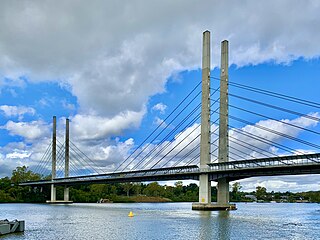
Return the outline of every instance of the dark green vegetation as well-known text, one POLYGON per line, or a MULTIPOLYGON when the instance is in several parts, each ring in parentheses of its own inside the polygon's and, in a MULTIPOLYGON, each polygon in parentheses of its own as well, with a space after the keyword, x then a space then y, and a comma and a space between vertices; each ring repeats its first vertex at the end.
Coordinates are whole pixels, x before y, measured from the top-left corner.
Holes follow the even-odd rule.
MULTIPOLYGON (((147 184, 141 183, 94 184, 74 186, 70 188, 70 197, 73 202, 96 202, 102 199, 107 199, 114 202, 160 202, 164 201, 185 202, 198 202, 198 186, 192 183, 184 187, 182 182, 178 181, 172 186, 161 185, 156 182, 147 184)), ((35 188, 18 186, 19 182, 41 179, 41 176, 30 171, 26 166, 18 167, 12 172, 11 178, 7 177, 0 179, 0 202, 44 202, 50 198, 50 187, 39 187, 35 188)), ((267 202, 271 201, 284 202, 320 202, 320 191, 315 191, 296 193, 287 192, 283 193, 279 192, 267 192, 266 188, 258 186, 255 191, 250 193, 241 191, 241 184, 237 182, 231 185, 230 200, 234 202, 245 201, 260 201, 267 202)), ((57 199, 63 199, 63 187, 57 187, 57 199)), ((216 188, 212 186, 212 201, 216 201, 216 188)))

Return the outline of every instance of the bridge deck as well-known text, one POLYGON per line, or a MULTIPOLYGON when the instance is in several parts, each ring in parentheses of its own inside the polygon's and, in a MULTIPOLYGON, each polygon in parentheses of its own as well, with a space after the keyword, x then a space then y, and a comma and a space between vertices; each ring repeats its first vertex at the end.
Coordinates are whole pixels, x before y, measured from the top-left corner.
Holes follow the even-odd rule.
POLYGON ((201 169, 196 165, 180 167, 171 167, 167 168, 143 170, 111 173, 105 174, 84 176, 80 176, 64 178, 59 178, 52 180, 43 180, 30 182, 26 182, 19 184, 23 186, 51 185, 49 184, 62 185, 89 184, 94 183, 130 182, 158 181, 177 180, 184 180, 189 179, 198 180, 200 174, 209 174, 210 180, 215 181, 226 176, 230 181, 245 178, 256 176, 294 175, 303 174, 320 174, 320 153, 311 154, 287 156, 246 160, 242 160, 218 163, 210 163, 207 168, 201 169))

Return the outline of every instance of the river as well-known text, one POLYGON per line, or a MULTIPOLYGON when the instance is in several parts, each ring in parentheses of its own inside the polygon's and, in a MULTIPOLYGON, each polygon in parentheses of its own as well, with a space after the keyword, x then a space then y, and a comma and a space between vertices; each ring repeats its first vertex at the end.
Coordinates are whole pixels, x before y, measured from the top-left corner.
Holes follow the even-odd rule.
POLYGON ((236 239, 320 239, 320 204, 304 203, 237 203, 238 210, 227 212, 203 212, 191 210, 191 203, 145 203, 111 204, 82 204, 60 205, 32 204, 0 204, 0 219, 17 220, 25 220, 26 228, 25 232, 0 237, 1 240, 17 239, 38 240, 52 239, 61 240, 91 239, 96 240, 120 240, 142 239, 146 240, 159 239, 198 239, 202 240, 211 239, 219 239, 223 240, 236 239), (127 216, 130 210, 135 215, 131 218, 127 216))

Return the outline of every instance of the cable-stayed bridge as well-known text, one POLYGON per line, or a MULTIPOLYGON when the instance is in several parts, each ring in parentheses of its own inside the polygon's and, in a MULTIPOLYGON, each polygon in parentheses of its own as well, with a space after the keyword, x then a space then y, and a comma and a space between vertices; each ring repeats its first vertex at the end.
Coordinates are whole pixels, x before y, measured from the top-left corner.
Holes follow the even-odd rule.
POLYGON ((69 202, 69 186, 77 184, 180 180, 194 179, 199 181, 199 203, 193 205, 193 209, 207 210, 214 209, 231 209, 235 206, 229 203, 229 181, 258 176, 294 175, 305 174, 320 174, 320 147, 318 138, 320 132, 315 129, 320 120, 317 112, 320 108, 320 104, 315 102, 242 84, 229 80, 228 71, 228 42, 223 40, 221 50, 221 69, 220 77, 210 76, 210 33, 206 31, 203 38, 202 81, 198 83, 167 117, 137 146, 126 156, 122 162, 115 164, 113 169, 107 169, 101 160, 97 161, 88 156, 69 139, 69 120, 66 121, 66 137, 63 143, 57 140, 56 131, 56 120, 54 116, 52 140, 39 163, 33 170, 43 175, 48 175, 51 167, 51 179, 20 183, 27 186, 51 185, 51 202, 56 202, 55 187, 59 185, 65 186, 64 202, 69 202), (218 181, 218 200, 216 204, 211 204, 211 181, 218 181), (298 110, 292 106, 299 106, 298 110), (258 98, 263 95, 263 100, 258 98))
MULTIPOLYGON (((58 178, 54 179, 54 185, 60 185, 90 184, 95 183, 132 182, 155 181, 190 179, 199 180, 199 174, 202 173, 210 174, 209 179, 212 181, 216 181, 222 177, 228 177, 230 181, 251 177, 258 176, 294 175, 303 174, 320 174, 320 154, 305 154, 303 155, 295 155, 278 157, 244 160, 239 160, 221 163, 212 163, 208 164, 209 168, 202 170, 196 165, 183 166, 179 167, 169 167, 165 168, 118 172, 102 174, 98 174, 83 176, 76 176, 64 178, 58 178)), ((48 185, 52 184, 52 180, 44 180, 25 183, 21 185, 48 185)))

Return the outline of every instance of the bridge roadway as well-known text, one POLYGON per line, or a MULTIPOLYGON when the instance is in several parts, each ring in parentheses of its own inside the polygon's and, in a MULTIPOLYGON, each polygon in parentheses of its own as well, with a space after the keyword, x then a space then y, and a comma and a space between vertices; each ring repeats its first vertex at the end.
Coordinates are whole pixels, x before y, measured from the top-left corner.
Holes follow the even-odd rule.
POLYGON ((44 180, 25 182, 19 184, 22 186, 41 186, 54 184, 57 185, 69 186, 79 184, 109 183, 124 182, 136 182, 157 181, 180 180, 199 180, 199 175, 202 173, 208 173, 210 181, 216 181, 221 178, 227 177, 231 181, 252 177, 259 176, 297 175, 304 174, 320 174, 320 153, 315 154, 295 155, 270 158, 265 158, 246 160, 241 160, 218 163, 210 163, 206 169, 200 169, 197 165, 178 167, 170 167, 166 168, 132 171, 82 176, 63 178, 57 178, 53 180, 44 180))

